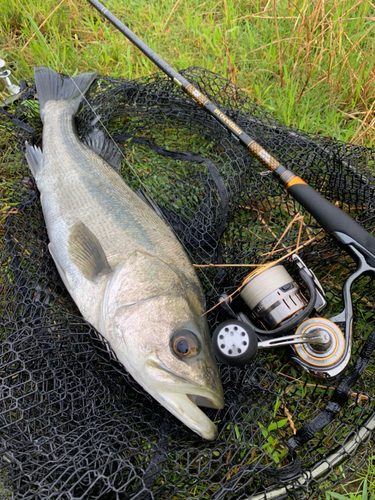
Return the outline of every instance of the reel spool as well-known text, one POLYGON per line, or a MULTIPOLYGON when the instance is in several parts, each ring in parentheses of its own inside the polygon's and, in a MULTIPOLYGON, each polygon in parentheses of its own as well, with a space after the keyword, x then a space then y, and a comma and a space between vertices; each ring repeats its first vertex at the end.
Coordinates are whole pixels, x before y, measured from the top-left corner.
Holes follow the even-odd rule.
MULTIPOLYGON (((255 319, 264 329, 259 328, 242 312, 236 314, 227 301, 222 303, 223 308, 234 318, 219 325, 214 332, 212 341, 215 354, 219 360, 229 365, 240 366, 245 364, 255 357, 257 350, 280 346, 291 345, 295 353, 293 359, 309 372, 320 377, 332 377, 341 371, 341 365, 347 349, 344 336, 337 324, 325 318, 317 317, 309 318, 313 310, 320 312, 326 304, 324 291, 314 274, 297 255, 293 255, 293 260, 297 262, 300 275, 306 284, 311 298, 306 299, 297 283, 282 265, 277 265, 262 272, 247 282, 241 291, 240 295, 250 309, 255 319), (294 334, 284 335, 294 330, 294 334)), ((227 297, 223 295, 220 300, 227 297)))
POLYGON ((240 294, 244 301, 249 307, 256 318, 267 330, 271 330, 287 318, 306 306, 308 302, 302 294, 300 288, 287 271, 282 265, 278 265, 264 271, 248 281, 240 294))

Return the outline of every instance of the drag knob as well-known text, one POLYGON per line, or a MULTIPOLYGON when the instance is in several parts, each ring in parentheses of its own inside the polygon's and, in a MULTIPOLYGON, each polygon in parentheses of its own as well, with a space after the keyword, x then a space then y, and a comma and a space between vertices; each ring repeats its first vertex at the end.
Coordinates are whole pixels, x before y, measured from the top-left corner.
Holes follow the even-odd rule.
POLYGON ((294 349, 298 357, 296 361, 302 362, 304 367, 308 369, 311 373, 319 374, 325 377, 333 376, 337 372, 330 372, 333 368, 340 364, 345 353, 345 340, 343 334, 338 326, 327 318, 311 318, 303 322, 296 331, 296 335, 303 337, 313 336, 319 334, 323 341, 319 343, 309 343, 307 342, 294 345, 294 349))

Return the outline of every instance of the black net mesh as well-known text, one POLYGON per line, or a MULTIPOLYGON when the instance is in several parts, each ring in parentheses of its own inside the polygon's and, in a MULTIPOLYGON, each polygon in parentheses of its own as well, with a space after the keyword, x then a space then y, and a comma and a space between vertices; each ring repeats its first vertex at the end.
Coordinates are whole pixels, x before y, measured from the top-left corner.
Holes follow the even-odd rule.
MULTIPOLYGON (((42 130, 33 82, 21 82, 24 91, 20 100, 0 116, 1 138, 1 186, 3 191, 1 260, 0 429, 0 492, 7 497, 27 499, 228 499, 313 498, 356 475, 373 449, 372 431, 375 426, 373 387, 374 362, 371 358, 363 374, 350 389, 349 398, 331 421, 291 454, 286 444, 303 425, 315 418, 330 404, 339 381, 315 380, 290 360, 290 349, 284 348, 260 351, 254 362, 243 368, 219 366, 225 395, 225 409, 205 411, 220 429, 217 440, 205 442, 172 416, 135 383, 80 314, 61 281, 47 247, 48 240, 37 191, 24 161, 24 140, 41 145, 42 130)), ((99 77, 75 120, 81 138, 87 135, 93 127, 103 127, 110 133, 123 152, 122 176, 133 189, 141 189, 153 199, 195 264, 258 264, 275 260, 302 244, 299 254, 320 280, 330 300, 324 314, 326 318, 342 309, 341 287, 356 266, 269 174, 216 122, 160 73, 134 81, 120 81, 99 77)), ((198 68, 190 68, 182 74, 269 152, 371 231, 374 226, 374 150, 306 134, 282 125, 230 83, 219 76, 198 68)), ((352 286, 354 317, 353 357, 346 373, 350 373, 367 337, 375 327, 373 279, 364 276, 352 286)), ((209 267, 197 269, 206 294, 208 309, 216 304, 220 293, 233 293, 250 270, 244 267, 209 267)), ((220 306, 208 314, 211 329, 228 318, 220 306)), ((247 311, 244 303, 236 298, 232 307, 247 311)), ((288 259, 284 263, 291 274, 296 273, 288 259)))

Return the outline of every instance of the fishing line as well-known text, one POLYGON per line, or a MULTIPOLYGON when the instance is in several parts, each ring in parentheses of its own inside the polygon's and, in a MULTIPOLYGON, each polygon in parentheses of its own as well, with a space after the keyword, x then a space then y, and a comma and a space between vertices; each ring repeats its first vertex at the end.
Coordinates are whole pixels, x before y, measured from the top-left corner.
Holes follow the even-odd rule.
MULTIPOLYGON (((144 183, 136 170, 127 159, 123 152, 114 139, 106 126, 101 119, 101 116, 95 110, 86 97, 79 88, 68 70, 52 47, 48 44, 43 35, 38 29, 40 36, 39 38, 42 39, 45 45, 62 67, 64 72, 72 82, 82 97, 82 99, 96 118, 96 124, 98 121, 116 148, 120 153, 125 163, 131 170, 139 182, 147 192, 151 199, 153 199, 153 195, 150 188, 144 183)), ((181 237, 174 231, 172 226, 160 209, 158 214, 159 214, 177 238, 185 251, 189 256, 191 261, 194 262, 193 256, 190 250, 184 246, 181 237)), ((218 296, 219 293, 215 286, 214 282, 208 278, 207 273, 202 269, 199 270, 218 296)), ((24 6, 23 5, 24 12, 29 16, 24 6)))

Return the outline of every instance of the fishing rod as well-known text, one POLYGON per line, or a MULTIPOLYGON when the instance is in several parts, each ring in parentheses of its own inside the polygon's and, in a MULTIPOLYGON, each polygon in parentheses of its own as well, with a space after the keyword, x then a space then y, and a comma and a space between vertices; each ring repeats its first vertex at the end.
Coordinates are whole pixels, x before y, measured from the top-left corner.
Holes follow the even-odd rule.
POLYGON ((265 329, 257 328, 244 313, 235 313, 227 301, 223 301, 223 306, 233 319, 220 325, 213 334, 214 349, 218 358, 229 364, 240 365, 249 361, 259 348, 268 348, 283 345, 292 345, 296 354, 294 358, 304 369, 321 377, 334 377, 344 369, 350 360, 352 339, 353 309, 350 290, 353 281, 365 273, 375 273, 375 238, 352 218, 325 198, 290 169, 286 168, 185 78, 175 70, 97 0, 87 0, 96 9, 142 52, 179 87, 220 124, 267 169, 271 172, 288 193, 292 197, 314 217, 319 224, 356 261, 357 269, 346 281, 343 286, 344 309, 341 313, 329 319, 321 318, 307 318, 313 310, 319 311, 325 306, 324 291, 313 273, 297 255, 293 257, 299 268, 300 275, 305 282, 310 293, 310 301, 304 300, 298 286, 282 266, 276 266, 250 281, 243 288, 241 294, 246 303, 265 329), (294 335, 279 337, 277 335, 289 332, 298 325, 294 335), (344 335, 339 327, 340 323, 345 325, 344 335), (269 334, 277 337, 269 340, 269 334))

